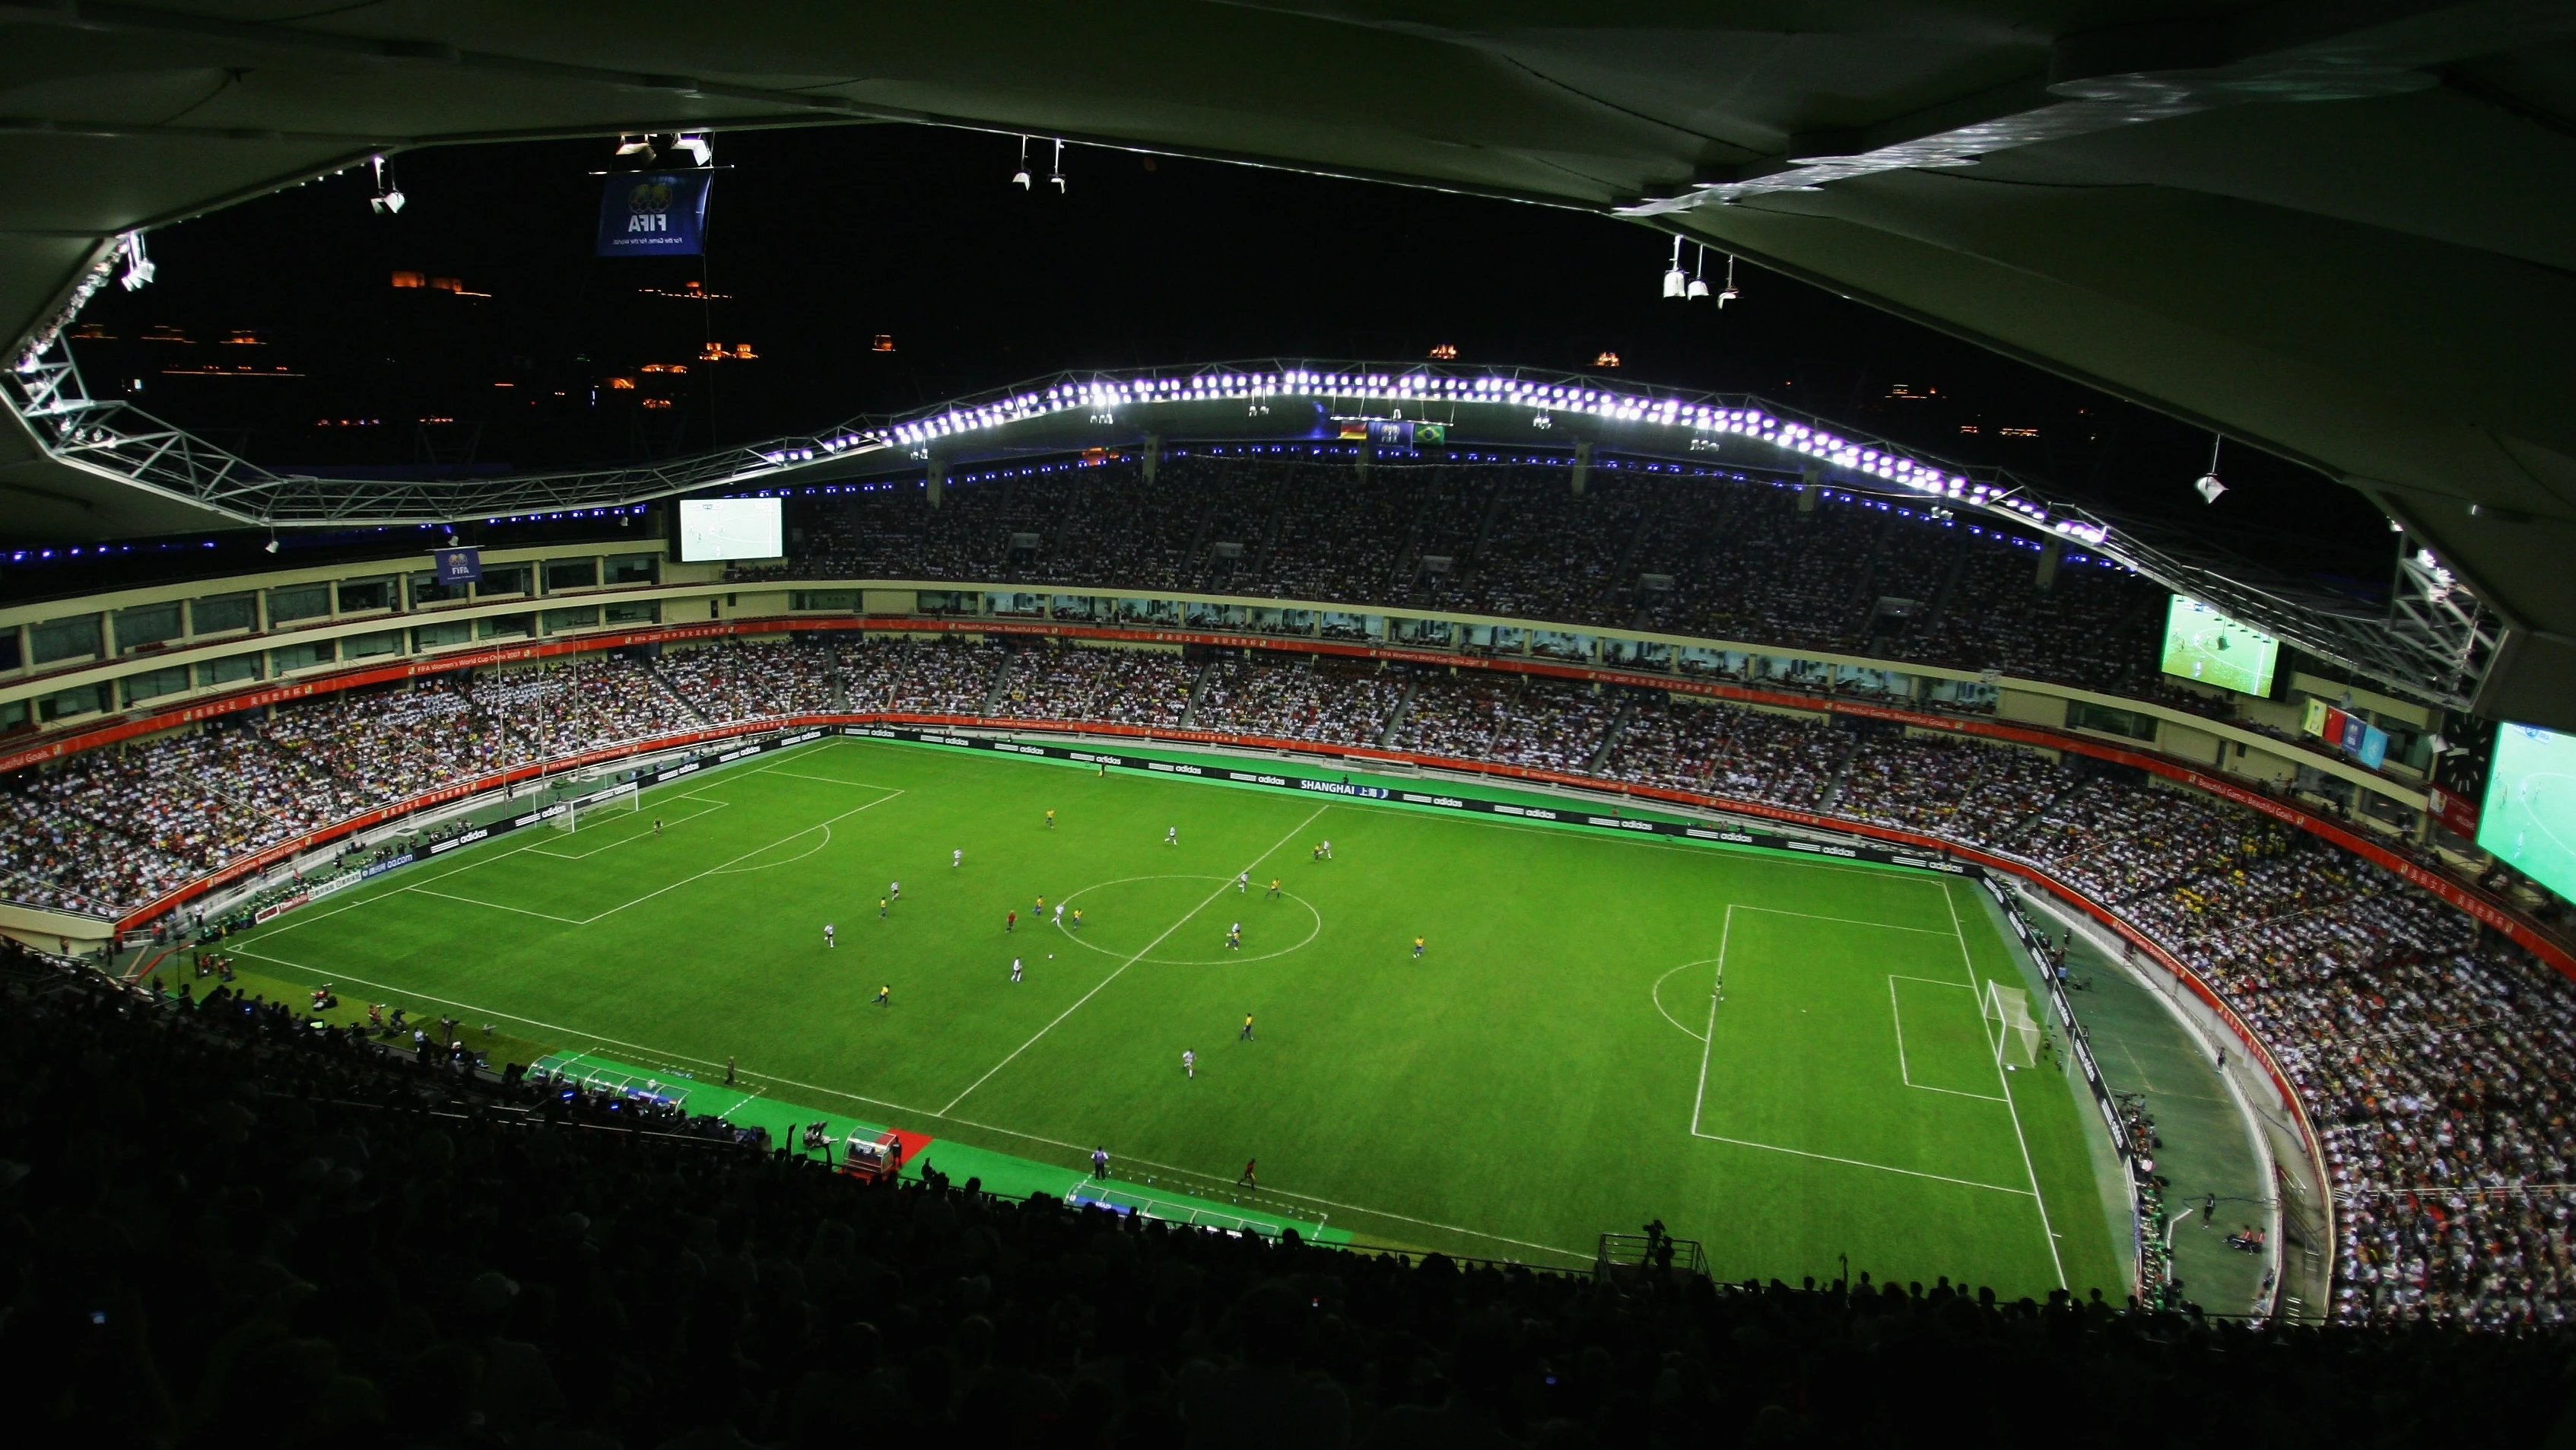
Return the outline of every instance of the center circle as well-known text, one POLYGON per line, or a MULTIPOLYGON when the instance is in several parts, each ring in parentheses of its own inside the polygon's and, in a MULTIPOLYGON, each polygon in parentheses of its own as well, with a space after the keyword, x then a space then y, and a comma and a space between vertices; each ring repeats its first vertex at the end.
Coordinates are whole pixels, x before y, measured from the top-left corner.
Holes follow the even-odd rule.
POLYGON ((1105 955, 1162 965, 1223 966, 1266 960, 1301 949, 1320 936, 1321 914, 1304 898, 1283 890, 1278 900, 1269 899, 1265 883, 1254 881, 1247 892, 1234 891, 1234 878, 1195 874, 1168 874, 1122 878, 1082 887, 1062 899, 1067 911, 1080 908, 1085 922, 1078 932, 1067 921, 1056 923, 1057 931, 1075 943, 1105 955), (1228 923, 1243 921, 1245 948, 1229 952, 1223 945, 1228 923))

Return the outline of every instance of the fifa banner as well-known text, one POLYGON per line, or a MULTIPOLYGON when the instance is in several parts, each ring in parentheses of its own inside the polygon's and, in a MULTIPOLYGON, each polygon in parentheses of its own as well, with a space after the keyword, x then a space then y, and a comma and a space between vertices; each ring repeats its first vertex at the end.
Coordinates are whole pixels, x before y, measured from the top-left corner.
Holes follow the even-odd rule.
POLYGON ((2123 1124, 2118 1108, 2091 1052, 2088 1036, 2078 1023, 2065 992, 2020 905, 1999 876, 1986 873, 1982 882, 2001 908, 2026 951, 2039 964, 2060 1029, 2060 1034, 2085 1076, 2092 1098, 2108 1129, 2115 1152, 2134 1174, 2142 1171, 2135 1162, 2134 1145, 2123 1124))
POLYGON ((1348 784, 1339 781, 1237 768, 1226 764, 1177 762, 1101 751, 890 726, 844 726, 838 732, 850 736, 972 749, 1291 791, 1600 828, 1645 835, 1675 837, 1867 863, 1908 867, 1964 877, 1983 877, 1986 873, 1977 865, 1919 853, 1815 841, 1698 823, 1637 820, 1575 805, 1560 808, 1493 801, 1471 796, 1348 784))
POLYGON ((435 583, 442 586, 451 586, 480 582, 482 571, 478 548, 433 549, 435 583))
POLYGON ((601 257, 701 255, 711 173, 704 172, 618 173, 606 178, 599 220, 596 254, 601 257))

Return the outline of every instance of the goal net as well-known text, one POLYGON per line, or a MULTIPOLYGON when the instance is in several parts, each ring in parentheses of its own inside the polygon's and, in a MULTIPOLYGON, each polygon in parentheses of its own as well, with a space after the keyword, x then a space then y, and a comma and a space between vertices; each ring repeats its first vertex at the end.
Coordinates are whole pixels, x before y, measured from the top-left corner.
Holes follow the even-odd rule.
POLYGON ((1996 1048, 1999 1062, 2011 1067, 2029 1067, 2035 1063, 2041 1038, 2041 1029, 2029 1010, 2027 991, 1989 981, 1985 998, 1985 1016, 1998 1025, 1996 1048))
POLYGON ((566 808, 552 819, 552 824, 559 830, 573 832, 592 824, 593 816, 602 813, 633 813, 639 809, 640 793, 630 788, 596 800, 578 800, 567 803, 566 808))

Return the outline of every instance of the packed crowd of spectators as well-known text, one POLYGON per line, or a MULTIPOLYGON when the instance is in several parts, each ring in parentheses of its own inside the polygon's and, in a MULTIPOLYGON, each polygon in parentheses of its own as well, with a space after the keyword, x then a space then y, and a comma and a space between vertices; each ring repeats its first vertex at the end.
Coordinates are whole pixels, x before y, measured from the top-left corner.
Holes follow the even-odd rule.
POLYGON ((1426 672, 1393 740, 1396 749, 1459 760, 1482 761, 1568 773, 1586 772, 1615 717, 1620 700, 1584 684, 1539 677, 1478 671, 1457 676, 1426 672))
POLYGON ((1268 664, 1249 659, 1221 660, 1210 674, 1193 723, 1195 728, 1263 738, 1308 741, 1327 745, 1377 746, 1404 698, 1412 675, 1363 662, 1348 662, 1311 654, 1268 664))
POLYGON ((1332 746, 1391 745, 1436 760, 1505 764, 1798 809, 2020 858, 2106 907, 2200 975, 2273 1049, 2313 1117, 2342 1212, 2335 1308, 2347 1318, 2423 1316, 2484 1323, 2557 1322, 2576 1308, 2576 1128, 2576 987, 2394 876, 2268 817, 2119 767, 2022 748, 1524 675, 1397 666, 1269 652, 1202 661, 1167 652, 844 638, 743 644, 658 660, 598 656, 540 669, 287 703, 262 716, 69 759, 0 784, 0 890, 26 903, 100 912, 129 907, 203 871, 365 809, 506 766, 727 720, 832 708, 977 715, 1034 721, 1178 726, 1204 676, 1195 727, 1332 746))
POLYGON ((2121 1447, 2196 1425, 2287 1447, 2388 1443, 2544 1444, 2565 1400, 2563 1336, 2246 1328, 2055 1294, 2044 1304, 1940 1282, 1717 1285, 1692 1275, 1558 1273, 1244 1238, 929 1180, 866 1184, 785 1150, 627 1127, 562 1105, 552 1089, 390 1061, 273 1005, 156 1003, 88 984, 49 982, 0 960, 0 1224, 0 1352, 26 1386, 17 1417, 32 1444, 811 1447, 851 1443, 1360 1446, 1925 1445, 2026 1436, 2030 1425, 2083 1426, 2121 1447))
POLYGON ((725 724, 825 712, 835 708, 831 679, 833 660, 829 650, 797 644, 724 640, 691 650, 666 652, 653 668, 663 684, 709 724, 725 724))
POLYGON ((1797 809, 1813 809, 1831 786, 1849 747, 1850 736, 1832 729, 1824 717, 1751 710, 1683 697, 1671 697, 1636 710, 1604 769, 1611 778, 1635 784, 1754 800, 1797 809))
POLYGON ((1200 668, 1175 652, 1058 647, 1050 643, 1034 645, 1012 653, 995 715, 1021 719, 1072 720, 1165 729, 1181 726, 1200 668))
POLYGON ((787 564, 737 571, 741 578, 851 578, 1012 585, 1035 591, 1117 587, 1250 595, 1320 603, 1445 609, 1575 625, 1649 628, 1775 648, 1839 652, 2047 679, 2108 691, 2155 692, 2165 593, 2149 582, 2079 552, 2066 556, 2040 586, 2041 539, 1895 502, 1760 477, 1603 463, 1577 495, 1564 462, 1384 461, 1362 470, 1353 455, 1297 457, 1208 449, 1167 451, 1150 483, 1137 459, 950 477, 936 511, 917 488, 793 499, 794 539, 787 564))

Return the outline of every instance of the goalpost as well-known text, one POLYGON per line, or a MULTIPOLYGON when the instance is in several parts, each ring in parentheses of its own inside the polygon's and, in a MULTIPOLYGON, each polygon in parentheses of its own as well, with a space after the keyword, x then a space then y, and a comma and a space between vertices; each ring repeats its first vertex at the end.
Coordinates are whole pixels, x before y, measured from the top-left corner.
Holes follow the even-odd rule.
POLYGON ((2008 988, 1990 979, 1983 1004, 1985 1017, 2000 1026, 1996 1044, 1997 1060, 2006 1066, 2024 1069, 2035 1064, 2042 1031, 2029 1010, 2027 992, 2019 988, 2008 988))
POLYGON ((633 813, 640 808, 640 791, 629 788, 598 799, 579 799, 567 803, 564 810, 552 818, 551 824, 557 829, 573 833, 590 822, 590 818, 597 813, 633 813))

